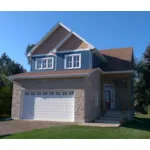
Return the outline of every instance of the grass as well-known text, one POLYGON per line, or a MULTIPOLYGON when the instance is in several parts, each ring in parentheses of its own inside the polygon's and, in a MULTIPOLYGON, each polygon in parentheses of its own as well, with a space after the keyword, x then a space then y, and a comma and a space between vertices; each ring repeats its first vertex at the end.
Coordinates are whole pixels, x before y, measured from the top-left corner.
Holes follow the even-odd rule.
POLYGON ((22 133, 17 134, 7 135, 0 136, 0 138, 13 139, 149 139, 150 137, 150 114, 146 115, 137 115, 133 121, 129 122, 127 122, 120 127, 116 128, 111 128, 95 127, 79 126, 75 125, 63 126, 57 126, 44 129, 40 129, 22 133))

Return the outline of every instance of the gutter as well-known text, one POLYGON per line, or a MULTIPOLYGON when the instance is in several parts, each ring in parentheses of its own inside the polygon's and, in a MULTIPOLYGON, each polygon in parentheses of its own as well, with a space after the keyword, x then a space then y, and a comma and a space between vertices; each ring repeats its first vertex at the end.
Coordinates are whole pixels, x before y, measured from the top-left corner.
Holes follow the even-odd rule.
POLYGON ((103 71, 102 69, 98 68, 97 69, 103 74, 116 74, 129 73, 134 73, 134 70, 130 70, 122 71, 103 71))
POLYGON ((76 77, 82 77, 89 76, 96 71, 98 71, 103 74, 118 74, 127 73, 131 74, 134 73, 134 70, 120 71, 103 71, 103 70, 99 68, 95 68, 94 70, 88 73, 84 73, 72 74, 68 75, 70 74, 63 74, 47 75, 41 75, 39 76, 35 75, 31 76, 33 75, 29 76, 11 76, 7 78, 11 81, 12 81, 16 79, 35 79, 50 78, 61 78, 76 77))
POLYGON ((83 77, 88 76, 89 73, 81 73, 79 74, 70 74, 72 75, 67 74, 63 74, 57 75, 59 74, 53 75, 48 75, 34 76, 36 75, 30 76, 17 76, 19 77, 15 76, 11 76, 7 78, 12 81, 12 80, 19 79, 34 79, 49 78, 60 78, 75 77, 83 77))
POLYGON ((92 51, 92 54, 95 54, 99 59, 103 59, 103 61, 107 62, 107 59, 101 54, 100 54, 99 50, 95 49, 92 51))

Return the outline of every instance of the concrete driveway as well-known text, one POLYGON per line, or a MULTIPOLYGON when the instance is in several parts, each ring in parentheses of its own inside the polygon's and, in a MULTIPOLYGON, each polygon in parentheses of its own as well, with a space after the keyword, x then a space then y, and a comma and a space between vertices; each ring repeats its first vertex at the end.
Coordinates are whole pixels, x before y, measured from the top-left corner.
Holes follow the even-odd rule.
POLYGON ((0 135, 6 135, 16 133, 22 132, 29 131, 36 129, 47 128, 53 126, 68 125, 74 124, 72 123, 63 123, 57 122, 41 121, 32 121, 16 120, 18 121, 14 120, 9 120, 11 121, 0 121, 0 135))

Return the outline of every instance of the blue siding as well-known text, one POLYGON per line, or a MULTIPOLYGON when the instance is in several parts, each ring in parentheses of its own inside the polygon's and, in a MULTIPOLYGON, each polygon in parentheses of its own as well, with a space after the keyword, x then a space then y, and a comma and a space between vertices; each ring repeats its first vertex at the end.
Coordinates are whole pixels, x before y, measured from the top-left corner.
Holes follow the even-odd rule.
POLYGON ((100 67, 100 61, 98 57, 93 53, 92 56, 92 65, 93 63, 92 68, 94 68, 100 67))
POLYGON ((37 72, 42 71, 54 70, 55 68, 55 56, 39 56, 35 57, 32 57, 31 60, 31 72, 34 72, 39 71, 37 72), (52 69, 47 69, 39 70, 35 70, 35 63, 37 58, 49 58, 50 57, 54 57, 54 68, 52 69))
POLYGON ((70 54, 81 54, 81 69, 87 69, 92 68, 93 64, 92 66, 92 55, 91 51, 80 51, 76 52, 71 52, 57 53, 57 55, 55 56, 44 56, 32 57, 31 60, 31 71, 47 71, 52 69, 35 70, 35 60, 38 58, 43 58, 54 57, 54 69, 52 70, 65 70, 64 67, 64 65, 65 55, 70 54))
POLYGON ((78 51, 80 52, 75 52, 61 53, 57 53, 57 70, 64 70, 64 63, 65 55, 70 54, 81 54, 81 69, 87 69, 91 68, 91 62, 92 64, 91 59, 91 51, 78 51))

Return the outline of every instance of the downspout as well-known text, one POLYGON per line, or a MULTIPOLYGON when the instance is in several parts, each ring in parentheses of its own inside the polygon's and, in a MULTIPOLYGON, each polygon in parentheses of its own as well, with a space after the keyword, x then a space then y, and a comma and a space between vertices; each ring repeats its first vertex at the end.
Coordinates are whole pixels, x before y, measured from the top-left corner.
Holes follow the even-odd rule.
POLYGON ((57 68, 57 55, 55 55, 55 72, 57 68))
POLYGON ((90 56, 90 50, 89 53, 89 68, 91 68, 90 63, 91 62, 90 59, 91 61, 90 56))
POLYGON ((92 68, 93 66, 92 59, 92 53, 90 49, 89 54, 89 68, 93 69, 92 68))

